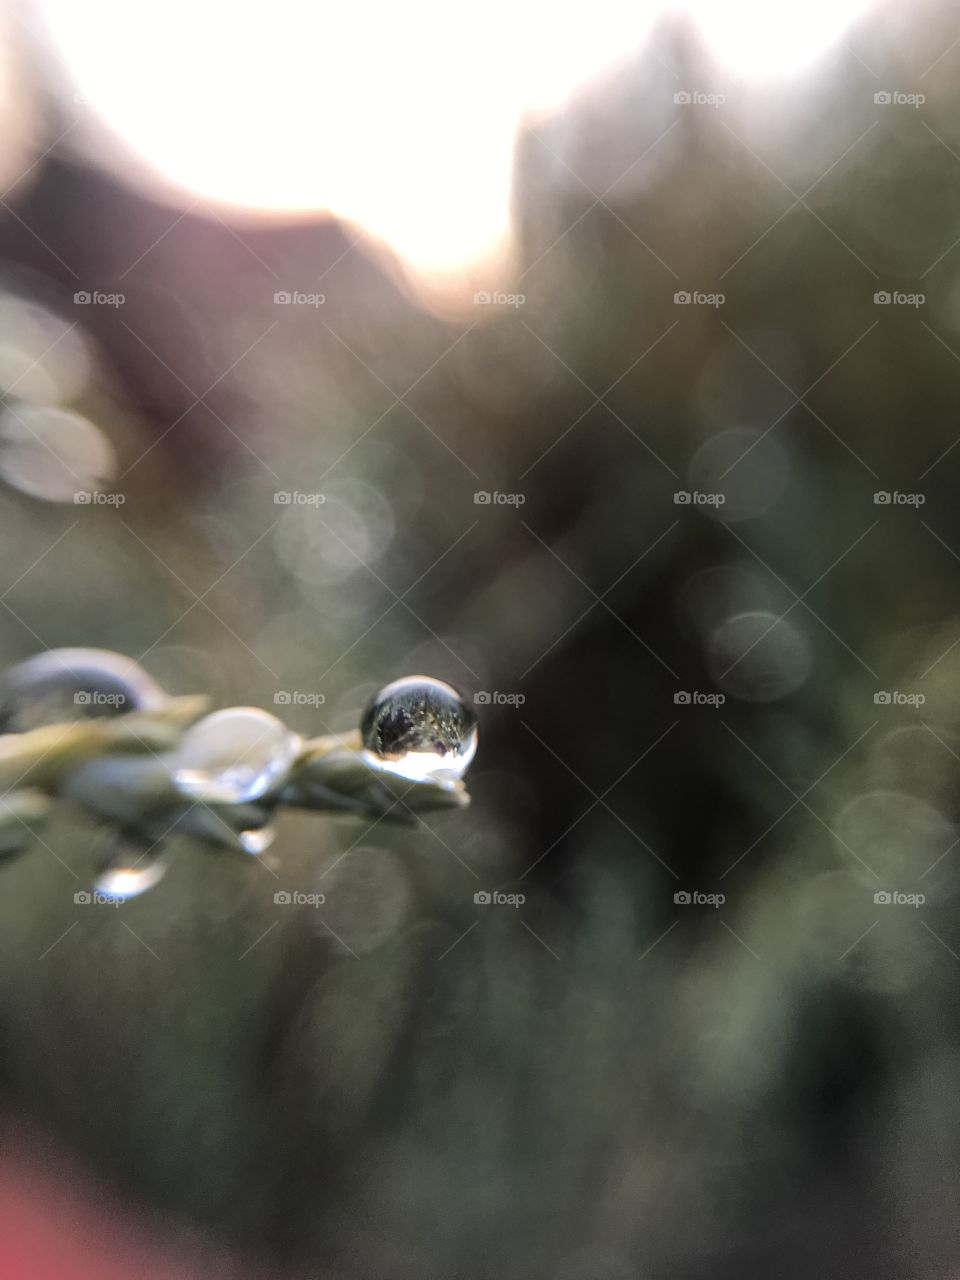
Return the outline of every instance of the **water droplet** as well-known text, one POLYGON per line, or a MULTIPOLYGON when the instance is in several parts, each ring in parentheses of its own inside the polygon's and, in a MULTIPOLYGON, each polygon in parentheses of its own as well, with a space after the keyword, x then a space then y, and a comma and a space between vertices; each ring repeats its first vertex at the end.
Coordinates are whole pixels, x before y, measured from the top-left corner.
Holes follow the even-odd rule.
POLYGON ((232 804, 257 800, 278 786, 286 777, 301 748, 301 739, 276 717, 258 708, 236 707, 207 715, 188 729, 170 760, 175 784, 182 793, 207 803, 232 804))
POLYGON ((0 724, 4 731, 20 731, 79 718, 117 715, 134 710, 158 709, 167 702, 166 692, 132 659, 111 651, 89 648, 64 648, 45 651, 12 666, 0 676, 0 724))
POLYGON ((267 850, 272 845, 277 833, 277 829, 273 822, 257 829, 251 829, 241 832, 239 836, 240 844, 243 851, 254 856, 258 856, 267 850))
POLYGON ((8 407, 0 416, 0 476, 14 487, 31 496, 54 502, 73 502, 78 493, 90 494, 105 487, 116 472, 116 458, 111 444, 95 424, 76 413, 56 408, 20 404, 16 408, 8 407))
POLYGON ((477 717, 450 685, 430 677, 410 676, 395 681, 380 690, 369 705, 361 721, 362 743, 383 768, 413 781, 422 781, 446 774, 461 777, 474 757, 477 744, 477 717))
POLYGON ((117 898, 128 899, 135 897, 155 887, 166 874, 168 869, 168 860, 157 849, 146 846, 121 832, 112 831, 107 834, 101 859, 101 867, 93 883, 94 891, 117 898))

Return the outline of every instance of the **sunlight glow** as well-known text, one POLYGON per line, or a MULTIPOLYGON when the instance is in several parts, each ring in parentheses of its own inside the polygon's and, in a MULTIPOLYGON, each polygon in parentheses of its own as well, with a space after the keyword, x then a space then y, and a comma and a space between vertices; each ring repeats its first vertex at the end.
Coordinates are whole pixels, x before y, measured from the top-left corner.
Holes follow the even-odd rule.
POLYGON ((841 41, 846 31, 867 8, 871 0, 807 0, 802 4, 780 4, 772 0, 688 0, 680 6, 693 17, 708 46, 723 65, 741 75, 758 79, 787 75, 804 70, 841 41))
MULTIPOLYGON (((36 0, 54 49, 67 70, 78 111, 88 112, 87 153, 174 203, 204 211, 204 204, 236 219, 301 217, 329 211, 386 244, 417 272, 461 271, 502 255, 509 243, 512 151, 521 120, 558 106, 576 89, 642 49, 655 17, 679 6, 656 0, 597 0, 574 16, 542 0, 498 0, 459 11, 440 0, 412 0, 409 5, 308 5, 299 0, 237 5, 228 0, 87 0, 36 0)), ((678 7, 692 15, 721 58, 745 73, 766 75, 812 58, 841 34, 865 0, 815 0, 787 9, 762 0, 689 0, 678 7)))

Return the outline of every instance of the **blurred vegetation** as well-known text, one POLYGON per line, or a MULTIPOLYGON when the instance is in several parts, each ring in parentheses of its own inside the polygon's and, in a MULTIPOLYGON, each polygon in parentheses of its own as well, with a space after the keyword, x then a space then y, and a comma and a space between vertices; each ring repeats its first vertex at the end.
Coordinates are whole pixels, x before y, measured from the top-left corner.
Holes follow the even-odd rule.
POLYGON ((960 391, 960 95, 951 54, 924 77, 922 108, 875 105, 878 88, 912 89, 957 33, 947 6, 875 13, 812 79, 760 88, 724 79, 683 33, 664 27, 646 53, 518 142, 515 211, 524 304, 437 318, 337 224, 239 231, 152 204, 73 158, 47 157, 0 224, 6 290, 73 322, 74 283, 45 245, 99 290, 124 289, 124 307, 84 309, 78 327, 92 372, 68 404, 97 424, 117 452, 120 505, 56 505, 4 488, 0 642, 5 663, 53 645, 97 645, 131 654, 171 691, 275 709, 304 734, 350 730, 371 692, 396 674, 423 670, 463 690, 510 696, 484 705, 468 813, 430 817, 415 830, 291 814, 262 864, 179 842, 162 886, 118 911, 73 905, 93 866, 98 832, 66 807, 37 849, 3 869, 0 1081, 8 1109, 38 1118, 134 1200, 277 1261, 340 1275, 556 1277, 939 1274, 956 1265, 957 840, 960 391), (275 906, 275 891, 324 887, 324 912, 275 906), (673 104, 682 84, 726 95, 720 109, 673 104), (324 291, 322 308, 274 306, 275 290, 324 291), (475 905, 475 892, 524 893, 522 908, 475 905), (925 894, 923 908, 875 904, 875 891, 925 894), (675 904, 676 892, 724 893, 722 907, 675 904), (674 303, 679 290, 724 294, 722 307, 674 303), (675 503, 679 491, 724 493, 723 507, 675 503), (926 295, 922 306, 874 304, 880 290, 926 295), (676 703, 679 691, 724 694, 723 706, 676 703), (523 495, 523 505, 474 503, 478 490, 523 495), (923 495, 923 505, 875 503, 876 492, 923 495), (276 493, 323 494, 323 503, 274 501, 276 493), (878 691, 925 698, 879 705, 878 691))

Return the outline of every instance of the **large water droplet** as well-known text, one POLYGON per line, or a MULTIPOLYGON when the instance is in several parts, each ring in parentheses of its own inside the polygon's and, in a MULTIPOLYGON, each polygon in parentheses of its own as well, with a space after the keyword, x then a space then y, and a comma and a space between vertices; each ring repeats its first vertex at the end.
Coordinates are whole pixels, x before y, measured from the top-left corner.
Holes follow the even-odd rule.
POLYGON ((217 804, 243 803, 259 799, 283 782, 301 748, 301 739, 277 718, 260 709, 236 707, 209 714, 188 729, 170 760, 174 782, 181 792, 206 803, 217 804))
POLYGON ((462 776, 473 758, 477 744, 477 717, 450 685, 431 677, 409 676, 395 681, 379 691, 367 708, 361 722, 363 745, 374 756, 381 767, 413 781, 422 781, 445 775, 462 776))
POLYGON ((114 831, 108 834, 100 859, 101 867, 92 886, 94 891, 111 897, 128 899, 138 896, 156 886, 167 873, 168 863, 165 856, 122 833, 114 831))
POLYGON ((10 484, 29 495, 54 502, 90 502, 92 494, 106 486, 116 472, 116 458, 110 442, 94 423, 74 412, 49 407, 22 405, 8 407, 0 416, 0 476, 10 484))

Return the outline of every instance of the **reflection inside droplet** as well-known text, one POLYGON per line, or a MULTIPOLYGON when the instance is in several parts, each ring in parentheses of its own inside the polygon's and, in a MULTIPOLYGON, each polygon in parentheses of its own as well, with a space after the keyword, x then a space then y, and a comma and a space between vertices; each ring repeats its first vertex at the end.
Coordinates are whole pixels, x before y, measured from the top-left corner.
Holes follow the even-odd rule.
POLYGON ((477 718, 450 685, 430 677, 410 676, 395 681, 379 691, 368 707, 360 724, 364 747, 380 767, 415 782, 445 776, 462 777, 473 758, 477 745, 477 718))
POLYGON ((301 748, 301 739, 277 718, 259 709, 238 707, 216 712, 200 720, 187 731, 170 760, 174 782, 181 792, 208 803, 241 803, 259 799, 285 779, 301 748))

